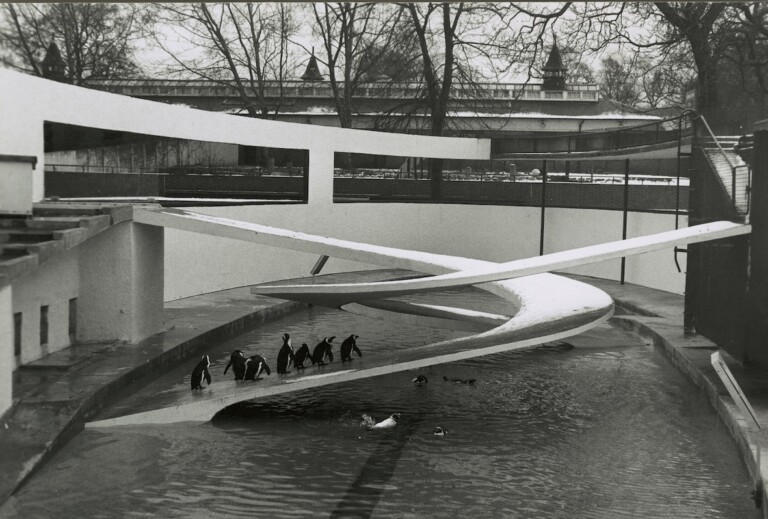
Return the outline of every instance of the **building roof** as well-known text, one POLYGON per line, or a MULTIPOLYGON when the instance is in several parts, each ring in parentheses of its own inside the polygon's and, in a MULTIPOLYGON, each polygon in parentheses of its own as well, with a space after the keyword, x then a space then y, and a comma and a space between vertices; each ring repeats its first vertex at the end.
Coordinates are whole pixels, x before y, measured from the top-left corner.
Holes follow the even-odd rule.
POLYGON ((301 77, 302 80, 307 81, 322 81, 324 78, 322 74, 319 69, 317 61, 313 52, 311 56, 306 69, 304 73, 301 77))
POLYGON ((543 69, 546 71, 562 71, 566 70, 563 64, 561 56, 559 49, 555 39, 555 41, 550 52, 549 57, 543 69))

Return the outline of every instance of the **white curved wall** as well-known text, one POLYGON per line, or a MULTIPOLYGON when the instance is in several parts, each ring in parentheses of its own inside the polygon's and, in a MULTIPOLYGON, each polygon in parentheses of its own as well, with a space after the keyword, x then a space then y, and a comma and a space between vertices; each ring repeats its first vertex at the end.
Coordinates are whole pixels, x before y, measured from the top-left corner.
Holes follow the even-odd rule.
MULTIPOLYGON (((393 203, 389 204, 356 204, 330 204, 319 210, 306 205, 289 205, 189 208, 193 211, 338 238, 436 253, 450 254, 498 262, 535 256, 539 253, 540 212, 538 208, 523 207, 393 203)), ((307 276, 318 257, 312 255, 171 229, 166 229, 165 298, 171 300, 215 290, 286 278, 307 276)), ((622 212, 615 211, 547 208, 546 213, 545 236, 545 253, 622 239, 622 212)), ((677 272, 671 250, 626 258, 626 281, 681 294, 684 288, 684 274, 677 272)), ((628 221, 628 238, 674 229, 674 215, 630 213, 628 221)), ((576 273, 612 279, 620 278, 620 259, 568 270, 576 273)), ((374 266, 330 259, 322 273, 369 268, 374 266)), ((683 270, 685 257, 681 255, 683 270)))

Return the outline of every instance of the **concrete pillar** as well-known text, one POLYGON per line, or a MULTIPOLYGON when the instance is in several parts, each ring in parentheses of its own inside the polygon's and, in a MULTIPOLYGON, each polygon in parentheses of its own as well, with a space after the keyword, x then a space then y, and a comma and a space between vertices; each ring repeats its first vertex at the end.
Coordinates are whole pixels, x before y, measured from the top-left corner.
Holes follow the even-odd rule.
POLYGON ((163 229, 132 222, 122 222, 82 244, 80 254, 80 288, 78 301, 77 340, 86 342, 120 340, 136 342, 159 331, 163 323, 164 241, 163 229))
POLYGON ((11 285, 0 286, 0 417, 12 406, 12 387, 14 364, 14 341, 12 295, 12 289, 11 285))
POLYGON ((332 204, 333 200, 333 184, 334 154, 332 147, 313 146, 309 151, 308 205, 317 205, 332 204))

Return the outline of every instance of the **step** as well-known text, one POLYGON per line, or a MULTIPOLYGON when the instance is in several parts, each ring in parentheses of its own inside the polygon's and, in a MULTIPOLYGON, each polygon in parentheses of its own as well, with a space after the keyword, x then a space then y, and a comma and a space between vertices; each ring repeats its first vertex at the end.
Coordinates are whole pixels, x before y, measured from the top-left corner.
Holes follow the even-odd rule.
POLYGON ((58 217, 33 217, 25 220, 26 227, 36 229, 49 229, 56 230, 81 227, 82 217, 75 216, 65 217, 60 216, 58 217))
POLYGON ((27 216, 4 216, 0 218, 0 229, 5 229, 22 228, 26 227, 27 216))
POLYGON ((34 243, 51 240, 54 236, 53 231, 24 228, 0 228, 0 243, 34 243))
POLYGON ((102 214, 102 207, 91 204, 74 204, 52 203, 38 203, 33 205, 33 216, 79 216, 98 215, 102 214))
POLYGON ((6 245, 0 245, 0 262, 18 258, 30 254, 25 244, 8 244, 6 245))

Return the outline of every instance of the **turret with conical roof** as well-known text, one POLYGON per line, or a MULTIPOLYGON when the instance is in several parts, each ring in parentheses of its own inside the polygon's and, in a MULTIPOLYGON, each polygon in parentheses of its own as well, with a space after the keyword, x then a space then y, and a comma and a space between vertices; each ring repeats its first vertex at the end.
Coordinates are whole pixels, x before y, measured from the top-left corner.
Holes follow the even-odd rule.
POLYGON ((41 63, 42 75, 44 78, 62 82, 68 82, 66 74, 66 64, 63 59, 60 51, 57 45, 52 41, 47 50, 44 58, 41 63))
POLYGON ((567 70, 563 64, 558 46, 557 47, 556 36, 548 59, 543 69, 544 74, 542 90, 558 90, 563 91, 566 87, 566 74, 567 70))
POLYGON ((321 72, 320 72, 318 64, 314 54, 314 47, 313 47, 311 56, 309 62, 305 71, 301 78, 304 81, 322 81, 324 78, 321 72))

